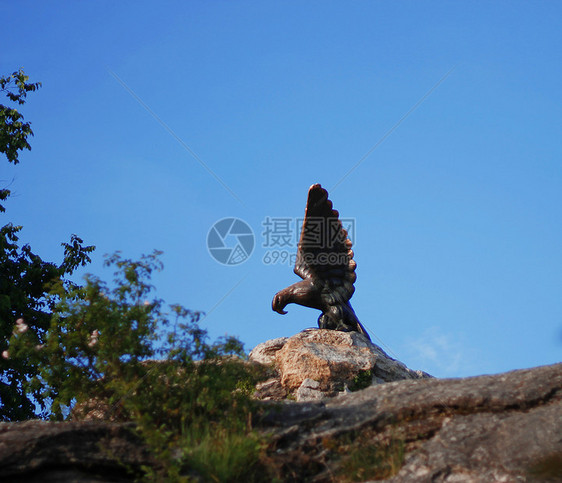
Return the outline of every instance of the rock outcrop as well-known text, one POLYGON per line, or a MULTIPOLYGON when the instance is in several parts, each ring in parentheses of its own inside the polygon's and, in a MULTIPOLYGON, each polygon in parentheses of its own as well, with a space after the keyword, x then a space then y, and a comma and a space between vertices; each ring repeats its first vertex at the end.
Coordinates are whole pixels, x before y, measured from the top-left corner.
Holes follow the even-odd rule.
MULTIPOLYGON (((264 385, 265 391, 279 399, 290 395, 309 402, 297 402, 289 399, 263 402, 264 414, 252 422, 255 429, 267 435, 268 446, 266 462, 281 481, 338 482, 342 481, 431 482, 562 482, 562 364, 515 371, 503 374, 459 379, 437 379, 410 370, 369 345, 357 334, 317 330, 303 333, 288 339, 278 339, 257 347, 252 353, 252 360, 280 367, 278 376, 264 385), (368 388, 351 393, 339 392, 339 384, 352 384, 341 367, 346 367, 354 377, 367 374, 368 388), (378 383, 389 378, 402 379, 394 382, 378 383), (334 391, 338 397, 327 398, 334 391)), ((131 432, 130 423, 96 421, 62 422, 29 421, 18 423, 0 423, 0 480, 5 481, 48 482, 105 482, 134 481, 143 465, 154 466, 154 462, 131 432)))
POLYGON ((27 421, 23 422, 0 423, 0 480, 8 482, 45 483, 88 482, 87 483, 132 481, 140 475, 141 465, 155 465, 149 455, 132 433, 131 423, 111 423, 99 421, 65 422, 27 421))
POLYGON ((289 338, 274 339, 261 344, 252 350, 249 357, 251 361, 271 366, 277 371, 277 375, 259 386, 256 394, 259 399, 283 399, 288 396, 293 397, 298 401, 316 400, 334 396, 344 391, 362 388, 369 385, 408 379, 417 379, 431 377, 426 373, 409 369, 403 364, 390 357, 379 347, 372 343, 360 333, 317 329, 309 329, 289 338))
POLYGON ((502 374, 461 379, 434 379, 408 380, 373 386, 361 391, 322 402, 284 404, 284 411, 269 414, 266 425, 276 427, 276 455, 285 457, 283 474, 311 481, 335 481, 343 475, 337 471, 347 468, 346 459, 352 454, 366 458, 375 450, 394 461, 392 471, 373 465, 371 474, 365 473, 365 480, 383 478, 389 482, 469 482, 562 481, 562 363, 502 374), (403 455, 392 454, 393 444, 403 455))

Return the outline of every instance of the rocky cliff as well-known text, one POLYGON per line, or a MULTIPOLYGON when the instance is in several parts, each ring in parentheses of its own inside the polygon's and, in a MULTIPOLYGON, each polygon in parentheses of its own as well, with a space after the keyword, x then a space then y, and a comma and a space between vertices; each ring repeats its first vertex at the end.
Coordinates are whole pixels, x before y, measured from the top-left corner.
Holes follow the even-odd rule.
POLYGON ((297 479, 304 476, 312 481, 330 481, 339 468, 346 468, 346 459, 355 453, 357 458, 367 458, 378 451, 390 460, 387 464, 401 467, 373 469, 372 473, 366 472, 365 479, 397 473, 385 480, 394 482, 411 481, 429 482, 562 481, 562 364, 558 364, 502 374, 461 379, 436 379, 408 380, 372 386, 361 391, 322 402, 315 402, 286 404, 280 413, 271 413, 266 421, 266 427, 274 428, 277 452, 286 457, 286 472, 294 468, 293 476, 297 479))
MULTIPOLYGON (((271 341, 252 350, 252 359, 272 366, 273 376, 268 383, 273 396, 261 388, 261 397, 286 400, 262 402, 266 409, 261 420, 254 422, 258 430, 268 435, 267 463, 286 481, 360 481, 379 480, 391 482, 417 481, 426 482, 562 481, 562 364, 515 371, 503 374, 459 379, 437 379, 407 368, 356 334, 319 331, 307 331, 289 339, 271 341), (355 392, 348 392, 355 384, 371 386, 355 392)), ((129 432, 127 424, 93 421, 55 423, 30 421, 0 424, 0 473, 2 481, 59 482, 82 481, 129 481, 132 477, 123 470, 123 463, 133 470, 153 463, 129 432)))
POLYGON ((332 330, 308 329, 290 337, 274 339, 258 345, 250 352, 249 360, 272 368, 273 377, 259 385, 257 389, 257 397, 264 400, 293 398, 297 401, 319 400, 335 396, 339 394, 381 383, 409 379, 416 379, 432 377, 425 372, 411 370, 402 363, 390 357, 379 347, 357 332, 345 332, 332 330))

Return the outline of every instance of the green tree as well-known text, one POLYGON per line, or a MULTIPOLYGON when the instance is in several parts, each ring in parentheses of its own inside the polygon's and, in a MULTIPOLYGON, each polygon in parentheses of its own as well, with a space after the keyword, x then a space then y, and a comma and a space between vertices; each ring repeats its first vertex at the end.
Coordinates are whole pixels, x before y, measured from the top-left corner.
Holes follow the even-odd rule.
MULTIPOLYGON (((20 246, 18 237, 21 227, 8 223, 0 229, 0 420, 19 420, 38 416, 59 419, 79 417, 93 405, 110 419, 134 420, 137 433, 152 452, 158 465, 144 470, 149 481, 186 481, 192 477, 209 481, 268 481, 267 472, 260 460, 263 442, 252 430, 252 415, 257 406, 250 396, 256 381, 262 376, 261 371, 245 362, 242 344, 235 338, 225 337, 210 345, 206 332, 198 324, 201 314, 176 305, 164 312, 162 300, 151 298, 150 273, 162 268, 157 252, 138 261, 124 259, 118 254, 108 258, 107 265, 116 267, 114 281, 110 285, 90 274, 82 286, 71 282, 68 277, 78 268, 90 262, 89 255, 94 248, 73 234, 69 243, 63 243, 64 257, 60 264, 44 261, 26 245, 20 246)), ((11 163, 17 164, 20 151, 30 148, 27 138, 34 133, 16 108, 0 105, 0 150, 11 163)), ((0 89, 11 102, 23 105, 28 92, 35 91, 41 84, 28 83, 28 77, 21 70, 0 79, 0 89)), ((5 201, 10 195, 9 189, 1 189, 0 201, 5 201)))
MULTIPOLYGON (((53 300, 47 300, 46 295, 50 286, 57 281, 68 286, 72 284, 67 278, 78 266, 87 264, 90 260, 88 255, 95 247, 82 247, 82 240, 73 234, 70 243, 63 243, 65 253, 63 262, 59 265, 44 261, 37 255, 33 253, 29 245, 19 246, 17 234, 22 228, 8 224, 0 229, 0 347, 5 351, 12 333, 15 321, 22 321, 19 326, 32 328, 38 336, 38 345, 43 343, 44 335, 50 323, 53 300)), ((9 358, 9 352, 3 352, 0 361, 0 421, 30 419, 42 414, 36 412, 36 404, 42 404, 42 395, 37 392, 26 392, 25 382, 38 373, 39 368, 33 360, 9 358)))
MULTIPOLYGON (((82 239, 73 234, 69 243, 63 243, 64 251, 63 261, 58 264, 45 261, 38 255, 34 253, 28 244, 20 245, 18 235, 22 227, 7 223, 0 230, 0 352, 4 353, 0 360, 0 421, 26 419, 36 417, 36 404, 41 404, 41 393, 26 393, 24 386, 26 381, 38 374, 38 366, 31 360, 11 360, 6 350, 16 320, 20 320, 19 329, 25 327, 32 328, 38 336, 38 343, 42 343, 45 332, 50 323, 52 303, 45 298, 50 285, 58 281, 70 285, 69 277, 77 268, 90 262, 89 253, 95 249, 91 246, 84 247, 82 239)), ((22 114, 14 107, 0 105, 0 153, 4 154, 9 162, 17 164, 21 150, 30 149, 28 139, 33 133, 29 122, 24 122, 22 114)), ((30 83, 22 69, 8 76, 0 77, 0 92, 4 93, 11 102, 21 106, 25 103, 27 94, 38 89, 41 83, 30 83)), ((10 195, 10 190, 3 188, 0 192, 0 202, 6 200, 10 195)), ((0 203, 0 212, 4 212, 6 208, 0 203)))
POLYGON ((236 338, 224 337, 211 344, 205 330, 198 325, 201 314, 173 304, 166 312, 162 300, 152 298, 151 273, 162 268, 157 251, 136 261, 122 258, 118 253, 107 259, 106 265, 115 267, 114 283, 110 285, 89 274, 83 286, 66 287, 63 283, 56 284, 50 295, 56 299, 50 324, 41 342, 35 333, 19 323, 15 325, 9 348, 10 357, 34 362, 39 369, 37 376, 26 383, 27 387, 44 401, 51 401, 44 408, 53 419, 80 418, 92 411, 106 419, 135 421, 137 433, 151 451, 158 465, 144 470, 149 481, 187 481, 187 474, 197 475, 207 481, 268 481, 267 475, 259 458, 264 443, 252 432, 251 423, 257 404, 249 397, 262 371, 246 361, 242 345, 236 338))
MULTIPOLYGON (((24 122, 23 116, 16 108, 0 104, 0 152, 6 155, 8 161, 14 164, 19 164, 19 152, 24 149, 31 150, 27 137, 34 135, 29 122, 24 122)), ((21 68, 20 70, 9 75, 0 77, 0 92, 4 93, 11 102, 21 105, 25 103, 28 92, 33 92, 41 86, 41 82, 33 83, 28 83, 28 77, 21 68)), ((10 190, 4 188, 0 190, 0 201, 5 201, 10 195, 10 190)), ((5 208, 0 202, 0 212, 4 212, 5 208)))

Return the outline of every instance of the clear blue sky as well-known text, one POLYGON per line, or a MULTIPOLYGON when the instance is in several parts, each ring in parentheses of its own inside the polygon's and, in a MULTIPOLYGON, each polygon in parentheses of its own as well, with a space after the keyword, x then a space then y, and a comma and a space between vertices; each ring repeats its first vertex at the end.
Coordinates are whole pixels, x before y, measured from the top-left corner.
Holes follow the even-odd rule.
POLYGON ((61 260, 61 244, 74 232, 98 248, 88 271, 109 279, 102 268, 103 254, 119 250, 129 257, 163 249, 165 270, 155 278, 159 297, 210 313, 203 323, 214 338, 227 332, 240 337, 248 350, 267 339, 291 335, 316 324, 317 311, 291 305, 285 317, 270 311, 273 293, 298 280, 288 264, 265 265, 261 222, 267 217, 302 217, 309 185, 319 181, 328 189, 341 182, 329 195, 342 216, 356 219, 355 251, 358 268, 353 307, 376 341, 409 366, 440 376, 477 375, 558 362, 562 354, 562 28, 562 5, 557 2, 232 2, 108 2, 0 2, 2 25, 0 72, 5 75, 23 66, 32 81, 42 81, 42 89, 30 96, 22 112, 35 130, 31 152, 23 153, 19 166, 0 165, 0 178, 10 180, 15 193, 0 221, 24 225, 21 238, 47 260, 61 260), (206 237, 212 224, 225 216, 245 219, 256 235, 256 248, 245 264, 221 266, 207 252, 206 237), (342 182, 342 177, 454 67, 449 76, 342 182), (238 202, 191 154, 186 146, 242 201, 238 202))

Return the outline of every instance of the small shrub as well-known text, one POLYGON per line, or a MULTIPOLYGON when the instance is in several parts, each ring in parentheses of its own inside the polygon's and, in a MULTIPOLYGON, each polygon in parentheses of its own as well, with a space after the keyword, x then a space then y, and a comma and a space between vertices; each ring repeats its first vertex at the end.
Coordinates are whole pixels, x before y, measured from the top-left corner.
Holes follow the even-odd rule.
POLYGON ((362 371, 357 374, 353 380, 348 386, 351 391, 358 391, 366 388, 372 385, 373 379, 373 373, 371 369, 362 371))
POLYGON ((337 476, 337 481, 360 481, 384 479, 396 475, 404 463, 404 441, 392 437, 388 443, 373 442, 369 440, 369 434, 355 437, 348 435, 339 440, 332 440, 324 442, 324 447, 336 454, 335 459, 339 458, 337 476))
POLYGON ((210 344, 206 331, 198 326, 201 314, 174 304, 166 313, 161 300, 151 298, 152 287, 149 282, 152 272, 163 268, 156 252, 137 261, 123 259, 118 253, 107 259, 106 265, 117 267, 112 287, 94 276, 87 276, 85 286, 64 286, 61 282, 52 287, 53 313, 50 326, 43 338, 44 344, 40 346, 33 331, 14 330, 9 349, 10 357, 32 360, 39 369, 39 375, 29 380, 27 386, 41 395, 40 401, 53 420, 67 419, 76 403, 86 407, 90 401, 99 401, 109 419, 126 419, 136 422, 136 430, 158 463, 158 468, 145 468, 147 480, 182 481, 194 474, 206 481, 256 481, 265 479, 266 471, 258 465, 263 443, 252 430, 251 421, 257 405, 250 395, 261 375, 256 366, 246 363, 242 345, 236 338, 226 337, 210 344))

